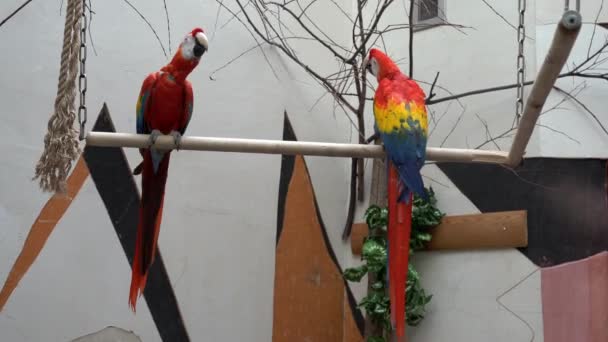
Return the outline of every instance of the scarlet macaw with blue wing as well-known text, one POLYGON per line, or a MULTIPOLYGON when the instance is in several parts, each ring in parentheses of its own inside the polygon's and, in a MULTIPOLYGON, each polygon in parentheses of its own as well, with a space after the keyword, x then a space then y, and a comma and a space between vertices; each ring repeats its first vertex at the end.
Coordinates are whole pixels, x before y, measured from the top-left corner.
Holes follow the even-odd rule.
MULTIPOLYGON (((140 93, 137 104, 136 128, 138 134, 149 134, 151 146, 161 134, 169 134, 173 136, 177 149, 193 114, 193 92, 192 85, 186 78, 198 64, 202 55, 208 50, 208 39, 201 28, 194 28, 184 39, 170 63, 145 78, 140 93)), ((133 263, 129 300, 130 307, 135 312, 137 298, 144 290, 149 269, 154 259, 161 221, 165 188, 171 151, 152 148, 139 149, 144 160, 134 169, 133 174, 142 174, 142 192, 133 263)))
POLYGON ((387 154, 388 182, 388 247, 389 259, 388 263, 389 295, 391 306, 391 320, 399 338, 405 334, 405 301, 408 266, 413 194, 414 192, 428 201, 428 195, 425 190, 420 171, 425 161, 428 126, 424 92, 417 83, 403 74, 395 63, 385 54, 377 49, 371 49, 364 65, 369 72, 376 77, 379 83, 374 98, 375 131, 380 136, 387 154))

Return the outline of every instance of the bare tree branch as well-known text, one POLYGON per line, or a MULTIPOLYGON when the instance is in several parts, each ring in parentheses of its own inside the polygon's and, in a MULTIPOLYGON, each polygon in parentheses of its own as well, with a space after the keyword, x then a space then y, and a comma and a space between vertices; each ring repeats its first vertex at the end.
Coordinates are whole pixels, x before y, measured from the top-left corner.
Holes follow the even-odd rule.
POLYGON ((163 0, 164 8, 166 19, 167 24, 168 40, 168 44, 169 54, 171 55, 172 53, 171 44, 172 46, 171 39, 170 20, 166 0, 163 0))
POLYGON ((592 117, 604 132, 608 135, 608 131, 601 122, 595 113, 591 111, 588 107, 574 96, 571 94, 556 86, 552 87, 561 92, 573 100, 580 106, 590 115, 592 116, 592 117))
POLYGON ((9 20, 13 17, 30 3, 31 3, 32 0, 27 0, 0 22, 0 27, 2 26, 9 20))
POLYGON ((154 28, 144 15, 128 0, 122 0, 131 7, 149 27, 155 36, 160 45, 164 55, 167 59, 168 56, 164 46, 158 34, 154 28))
POLYGON ((410 4, 408 16, 409 28, 409 78, 413 78, 414 65, 413 56, 413 50, 414 26, 413 22, 414 6, 415 2, 414 0, 410 0, 410 4))

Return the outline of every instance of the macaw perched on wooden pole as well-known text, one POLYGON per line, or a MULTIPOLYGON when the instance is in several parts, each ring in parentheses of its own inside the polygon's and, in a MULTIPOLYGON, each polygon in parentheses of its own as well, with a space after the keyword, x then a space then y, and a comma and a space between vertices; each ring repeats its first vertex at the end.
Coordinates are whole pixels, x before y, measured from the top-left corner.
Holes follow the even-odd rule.
POLYGON ((385 54, 377 49, 371 49, 364 63, 366 69, 377 78, 379 83, 374 98, 374 106, 375 130, 382 140, 387 155, 388 189, 388 255, 389 296, 391 304, 391 321, 396 331, 397 338, 405 334, 405 306, 411 224, 413 192, 428 201, 428 195, 425 190, 420 171, 425 161, 428 126, 424 92, 417 83, 403 74, 395 63, 385 54))
MULTIPOLYGON (((178 150, 181 138, 187 128, 193 112, 193 92, 192 85, 186 78, 198 64, 202 56, 208 49, 208 40, 202 28, 195 28, 186 36, 169 64, 145 78, 139 96, 136 109, 137 115, 136 124, 137 134, 150 134, 150 145, 154 144, 157 138, 162 135, 172 135, 178 150)), ((152 147, 139 149, 144 160, 133 170, 133 175, 142 174, 142 192, 133 263, 129 300, 130 307, 135 312, 137 299, 145 287, 148 271, 154 259, 159 233, 170 154, 171 150, 160 150, 152 147)))

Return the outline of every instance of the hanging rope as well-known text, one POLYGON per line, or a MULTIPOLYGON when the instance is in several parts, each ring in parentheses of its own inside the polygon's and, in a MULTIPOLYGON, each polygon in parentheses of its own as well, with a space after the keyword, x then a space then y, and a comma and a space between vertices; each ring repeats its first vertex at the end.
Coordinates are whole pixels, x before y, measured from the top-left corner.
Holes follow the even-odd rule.
POLYGON ((54 107, 54 111, 48 122, 48 131, 44 139, 44 150, 36 166, 34 179, 39 179, 40 186, 43 191, 54 192, 65 192, 65 182, 73 161, 78 157, 79 151, 77 132, 73 127, 76 116, 74 101, 76 96, 76 79, 78 68, 80 44, 81 12, 84 10, 82 0, 67 0, 65 25, 57 94, 54 107))

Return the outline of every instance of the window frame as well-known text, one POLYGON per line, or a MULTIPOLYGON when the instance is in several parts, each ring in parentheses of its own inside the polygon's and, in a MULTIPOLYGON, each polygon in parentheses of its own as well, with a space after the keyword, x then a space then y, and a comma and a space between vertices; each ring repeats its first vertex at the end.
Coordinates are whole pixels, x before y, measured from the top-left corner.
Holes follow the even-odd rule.
POLYGON ((429 19, 423 20, 419 20, 419 15, 420 7, 421 3, 426 0, 410 0, 415 1, 414 8, 413 21, 414 29, 413 27, 414 32, 419 31, 426 30, 435 27, 443 25, 447 21, 446 18, 445 0, 437 0, 438 14, 437 16, 429 19))

